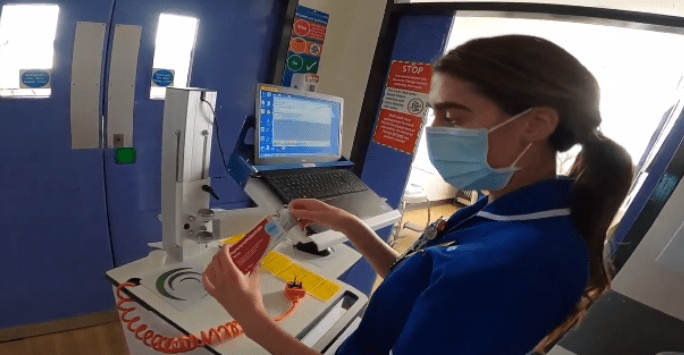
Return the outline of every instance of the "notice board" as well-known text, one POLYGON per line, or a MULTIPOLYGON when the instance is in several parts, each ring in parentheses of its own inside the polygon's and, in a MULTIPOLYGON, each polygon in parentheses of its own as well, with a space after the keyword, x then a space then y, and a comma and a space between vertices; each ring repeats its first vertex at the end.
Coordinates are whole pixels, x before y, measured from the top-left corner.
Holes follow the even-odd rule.
POLYGON ((431 64, 400 61, 393 61, 390 69, 385 87, 385 91, 373 137, 374 142, 411 155, 414 154, 421 131, 424 124, 427 111, 427 101, 430 88, 432 73, 432 68, 431 64))

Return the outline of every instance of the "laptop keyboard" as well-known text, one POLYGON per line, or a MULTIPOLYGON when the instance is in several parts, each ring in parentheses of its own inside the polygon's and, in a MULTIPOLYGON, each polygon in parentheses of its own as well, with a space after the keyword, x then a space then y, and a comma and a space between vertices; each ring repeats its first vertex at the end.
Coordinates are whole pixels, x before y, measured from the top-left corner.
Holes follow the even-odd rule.
POLYGON ((264 176, 267 182, 272 185, 280 196, 287 203, 294 199, 303 198, 309 198, 324 199, 351 193, 365 191, 369 188, 355 175, 347 170, 341 169, 329 170, 289 173, 286 175, 268 175, 264 176))

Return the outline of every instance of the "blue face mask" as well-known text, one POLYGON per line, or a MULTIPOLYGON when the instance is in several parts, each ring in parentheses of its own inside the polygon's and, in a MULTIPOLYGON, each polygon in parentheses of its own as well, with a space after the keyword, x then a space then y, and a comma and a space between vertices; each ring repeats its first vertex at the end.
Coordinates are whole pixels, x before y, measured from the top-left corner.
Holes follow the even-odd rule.
POLYGON ((531 108, 490 129, 469 129, 453 127, 426 127, 427 143, 429 157, 433 165, 446 182, 462 190, 482 190, 495 191, 503 189, 509 182, 514 172, 520 169, 515 166, 531 145, 531 142, 509 167, 497 169, 491 168, 487 161, 488 147, 488 134, 531 111, 531 108))

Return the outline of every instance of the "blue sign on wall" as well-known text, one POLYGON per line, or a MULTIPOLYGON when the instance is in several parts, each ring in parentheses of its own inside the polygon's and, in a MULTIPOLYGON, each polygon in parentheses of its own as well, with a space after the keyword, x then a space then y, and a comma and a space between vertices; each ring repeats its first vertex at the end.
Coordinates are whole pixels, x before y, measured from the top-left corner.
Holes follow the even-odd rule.
POLYGON ((173 70, 165 69, 153 69, 152 80, 153 85, 161 87, 166 87, 172 85, 174 81, 175 74, 173 70))
POLYGON ((21 88, 40 88, 49 87, 50 79, 50 75, 49 71, 41 69, 29 69, 25 70, 20 70, 20 76, 21 88))
POLYGON ((298 5, 295 16, 288 51, 286 65, 282 80, 282 86, 291 86, 293 73, 305 73, 317 74, 324 41, 327 30, 329 15, 320 11, 308 8, 298 5))

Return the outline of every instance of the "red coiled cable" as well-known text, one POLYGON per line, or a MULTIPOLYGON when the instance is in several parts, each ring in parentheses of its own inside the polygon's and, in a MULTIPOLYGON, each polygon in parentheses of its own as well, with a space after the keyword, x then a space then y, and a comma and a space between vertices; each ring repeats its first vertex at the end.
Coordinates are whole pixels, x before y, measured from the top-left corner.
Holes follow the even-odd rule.
MULTIPOLYGON (((199 338, 192 333, 188 336, 174 337, 167 337, 157 334, 145 324, 134 326, 141 318, 137 316, 126 318, 128 314, 136 310, 135 306, 123 306, 127 303, 135 303, 132 299, 124 296, 121 292, 122 288, 138 286, 134 283, 130 282, 126 282, 119 285, 116 290, 117 302, 117 309, 121 312, 120 315, 122 322, 127 324, 126 328, 135 334, 135 337, 145 345, 159 352, 167 354, 177 354, 187 352, 206 345, 215 345, 243 334, 243 330, 237 321, 232 321, 211 329, 206 333, 202 331, 199 338)), ((301 284, 294 282, 286 285, 286 297, 292 301, 292 306, 289 311, 276 318, 275 321, 279 322, 294 314, 300 299, 305 296, 305 291, 301 288, 301 284)))

